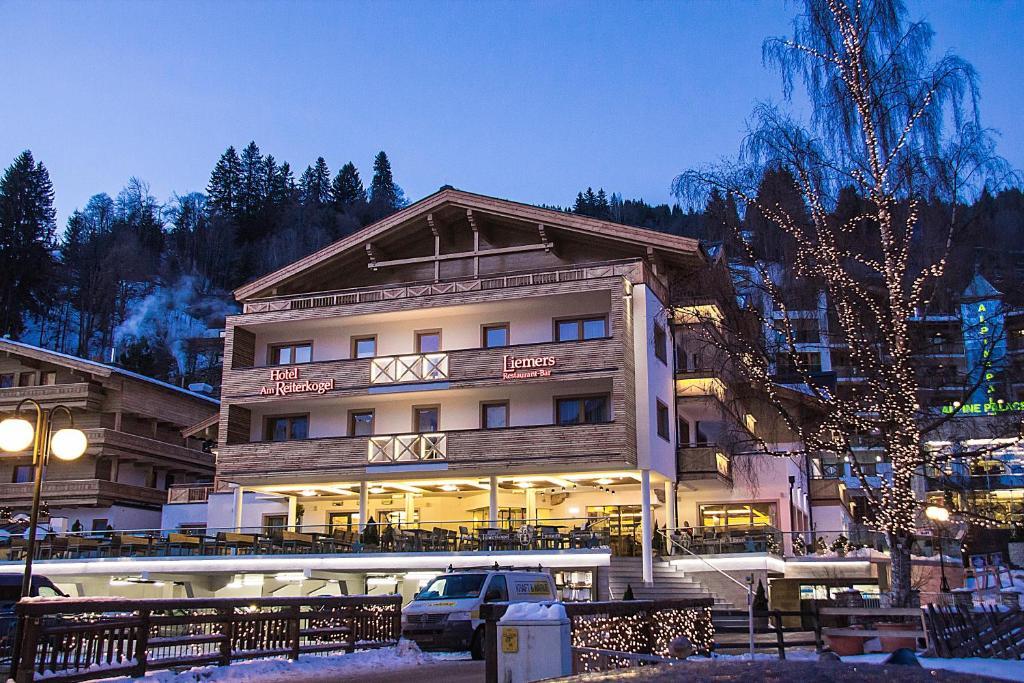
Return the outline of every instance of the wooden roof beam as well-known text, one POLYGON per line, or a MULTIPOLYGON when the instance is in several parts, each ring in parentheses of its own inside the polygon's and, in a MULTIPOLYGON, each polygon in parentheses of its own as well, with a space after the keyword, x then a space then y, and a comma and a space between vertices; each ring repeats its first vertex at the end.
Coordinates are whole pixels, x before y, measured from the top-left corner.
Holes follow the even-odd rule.
POLYGON ((541 243, 547 245, 544 252, 558 256, 557 246, 553 239, 554 238, 549 238, 548 231, 544 223, 538 223, 538 230, 541 242, 541 243))

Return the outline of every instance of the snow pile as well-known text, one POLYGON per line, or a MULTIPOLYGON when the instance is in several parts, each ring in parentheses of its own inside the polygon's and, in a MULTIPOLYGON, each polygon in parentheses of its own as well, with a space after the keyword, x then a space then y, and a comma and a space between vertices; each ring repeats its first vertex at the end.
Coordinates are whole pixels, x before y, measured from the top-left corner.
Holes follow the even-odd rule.
POLYGON ((562 621, 567 619, 564 605, 557 603, 546 605, 542 603, 529 603, 522 602, 511 604, 501 619, 499 623, 503 623, 515 621, 562 621))
MULTIPOLYGON (((414 668, 440 661, 432 656, 421 652, 413 641, 401 640, 397 646, 333 656, 301 656, 298 660, 278 659, 259 660, 233 663, 228 667, 197 667, 179 674, 169 671, 153 672, 142 678, 131 679, 135 683, 203 683, 207 682, 270 683, 300 683, 313 679, 321 680, 334 676, 340 680, 367 674, 414 668)), ((127 682, 128 678, 108 679, 108 683, 127 682)))

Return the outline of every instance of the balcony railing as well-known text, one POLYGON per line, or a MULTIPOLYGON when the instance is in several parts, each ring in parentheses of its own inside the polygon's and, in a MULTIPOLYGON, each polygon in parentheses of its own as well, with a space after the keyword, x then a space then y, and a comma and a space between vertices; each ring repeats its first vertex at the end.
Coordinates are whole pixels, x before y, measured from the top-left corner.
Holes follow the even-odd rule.
POLYGON ((169 488, 167 502, 169 504, 178 504, 206 502, 211 494, 217 489, 213 483, 202 484, 175 485, 169 488))
POLYGON ((708 446, 704 447, 683 447, 678 450, 678 469, 680 478, 689 480, 706 479, 718 477, 725 480, 731 481, 732 477, 730 457, 722 449, 715 446, 708 446))
POLYGON ((370 370, 370 384, 375 385, 417 382, 447 380, 449 376, 449 362, 447 353, 422 354, 380 357, 376 357, 372 359, 370 370))
POLYGON ((434 461, 446 459, 447 435, 443 433, 428 433, 373 437, 369 438, 368 451, 368 462, 377 464, 386 463, 434 461))

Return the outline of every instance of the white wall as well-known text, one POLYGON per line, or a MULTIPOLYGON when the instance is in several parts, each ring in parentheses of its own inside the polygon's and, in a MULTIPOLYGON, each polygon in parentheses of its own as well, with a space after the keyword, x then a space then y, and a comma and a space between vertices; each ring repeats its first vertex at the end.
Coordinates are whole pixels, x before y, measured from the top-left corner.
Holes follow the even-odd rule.
POLYGON ((632 299, 636 308, 633 313, 635 324, 643 327, 635 328, 638 464, 641 469, 649 468, 674 481, 676 473, 676 462, 675 455, 676 431, 674 403, 674 372, 672 366, 671 334, 666 321, 665 306, 645 284, 634 288, 632 299), (659 400, 668 410, 668 440, 659 436, 657 430, 657 404, 659 400), (654 330, 656 325, 662 328, 666 336, 664 361, 657 358, 654 340, 654 330))
POLYGON ((67 517, 67 527, 69 531, 78 520, 85 531, 91 530, 93 520, 104 519, 117 530, 131 530, 154 529, 160 528, 161 520, 161 512, 157 510, 149 510, 117 505, 106 508, 51 508, 51 517, 67 517))
POLYGON ((506 322, 510 324, 510 343, 514 345, 553 341, 553 319, 579 315, 607 314, 610 309, 610 291, 606 289, 577 294, 524 298, 484 304, 429 308, 413 311, 345 317, 324 321, 259 326, 251 329, 256 335, 256 365, 266 365, 268 345, 313 340, 313 361, 322 361, 351 358, 351 337, 377 335, 378 356, 398 355, 414 353, 415 331, 442 329, 442 349, 447 351, 481 347, 481 325, 506 322))

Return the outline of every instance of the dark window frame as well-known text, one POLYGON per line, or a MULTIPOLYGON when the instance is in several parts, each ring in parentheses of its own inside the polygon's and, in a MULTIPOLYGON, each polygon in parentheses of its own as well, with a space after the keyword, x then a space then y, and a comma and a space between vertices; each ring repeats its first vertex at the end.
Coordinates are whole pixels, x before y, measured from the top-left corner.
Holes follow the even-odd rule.
POLYGON ((503 348, 511 346, 510 322, 496 322, 481 325, 481 348, 503 348), (505 343, 500 345, 489 345, 487 337, 489 330, 502 329, 505 331, 505 343))
POLYGON ((554 415, 553 424, 556 426, 570 426, 586 424, 606 424, 612 422, 612 414, 611 397, 610 393, 592 393, 594 394, 557 396, 553 397, 554 407, 554 415), (595 398, 601 398, 605 400, 605 419, 601 421, 593 422, 586 421, 586 400, 595 398), (580 422, 561 422, 559 418, 560 414, 559 407, 562 401, 578 401, 580 422))
POLYGON ((348 424, 349 436, 372 436, 375 432, 375 409, 371 408, 367 408, 365 409, 350 409, 348 412, 348 424), (355 420, 356 416, 368 414, 370 415, 370 434, 366 435, 362 435, 356 434, 355 426, 356 424, 355 420))
POLYGON ((313 340, 298 341, 281 343, 269 344, 267 348, 267 366, 274 367, 296 365, 305 365, 313 362, 313 340), (297 348, 309 346, 309 360, 301 362, 294 360, 297 348), (276 358, 279 351, 290 348, 292 361, 285 363, 277 362, 276 358))
POLYGON ((507 400, 493 400, 491 401, 484 401, 480 403, 480 429, 500 429, 510 427, 510 402, 507 400), (492 427, 487 424, 487 411, 489 407, 496 407, 498 406, 503 407, 505 412, 505 423, 504 427, 492 427))
POLYGON ((57 383, 57 371, 40 371, 40 386, 55 386, 57 383), (52 378, 52 382, 46 381, 52 378))
POLYGON ((553 319, 553 331, 552 338, 556 343, 607 338, 609 335, 609 316, 605 313, 592 315, 574 316, 553 319), (588 338, 584 336, 585 323, 600 320, 604 327, 604 334, 598 337, 592 337, 588 338), (567 323, 576 323, 577 337, 574 339, 562 339, 559 331, 560 325, 567 323))
POLYGON ((411 407, 412 429, 412 433, 416 434, 433 433, 437 433, 441 431, 441 404, 423 404, 421 405, 415 405, 411 407), (433 410, 436 411, 436 417, 437 429, 430 431, 421 431, 419 428, 419 411, 433 410))
POLYGON ((16 373, 0 373, 0 388, 15 388, 16 377, 16 373))
POLYGON ((664 364, 667 365, 668 334, 664 326, 654 322, 652 337, 655 357, 664 364))
POLYGON ((294 413, 292 414, 273 415, 264 417, 264 441, 278 441, 273 438, 273 430, 271 427, 272 422, 276 420, 288 420, 287 435, 285 439, 279 441, 304 440, 293 437, 293 425, 292 421, 298 418, 304 418, 306 421, 306 438, 308 439, 310 420, 310 413, 294 413))
POLYGON ((34 466, 31 464, 15 464, 12 469, 12 477, 11 481, 16 484, 21 483, 30 483, 34 482, 34 466), (28 471, 28 479, 19 480, 18 473, 24 471, 28 471))
POLYGON ((350 337, 350 354, 352 359, 367 358, 377 357, 378 343, 378 338, 376 334, 372 334, 368 335, 354 335, 350 337), (372 341, 373 343, 373 353, 369 356, 359 356, 357 351, 359 342, 372 341))
POLYGON ((671 442, 671 436, 670 415, 668 405, 659 399, 656 399, 656 424, 658 436, 667 441, 671 442))
POLYGON ((18 374, 18 387, 27 387, 38 386, 36 382, 36 371, 23 371, 18 374), (24 383, 27 377, 29 383, 24 383))
POLYGON ((443 351, 443 342, 442 329, 438 328, 428 328, 430 329, 414 330, 414 353, 418 354, 435 353, 439 353, 443 351), (436 335, 438 342, 438 347, 436 351, 423 351, 421 348, 421 341, 423 337, 430 336, 436 335))

